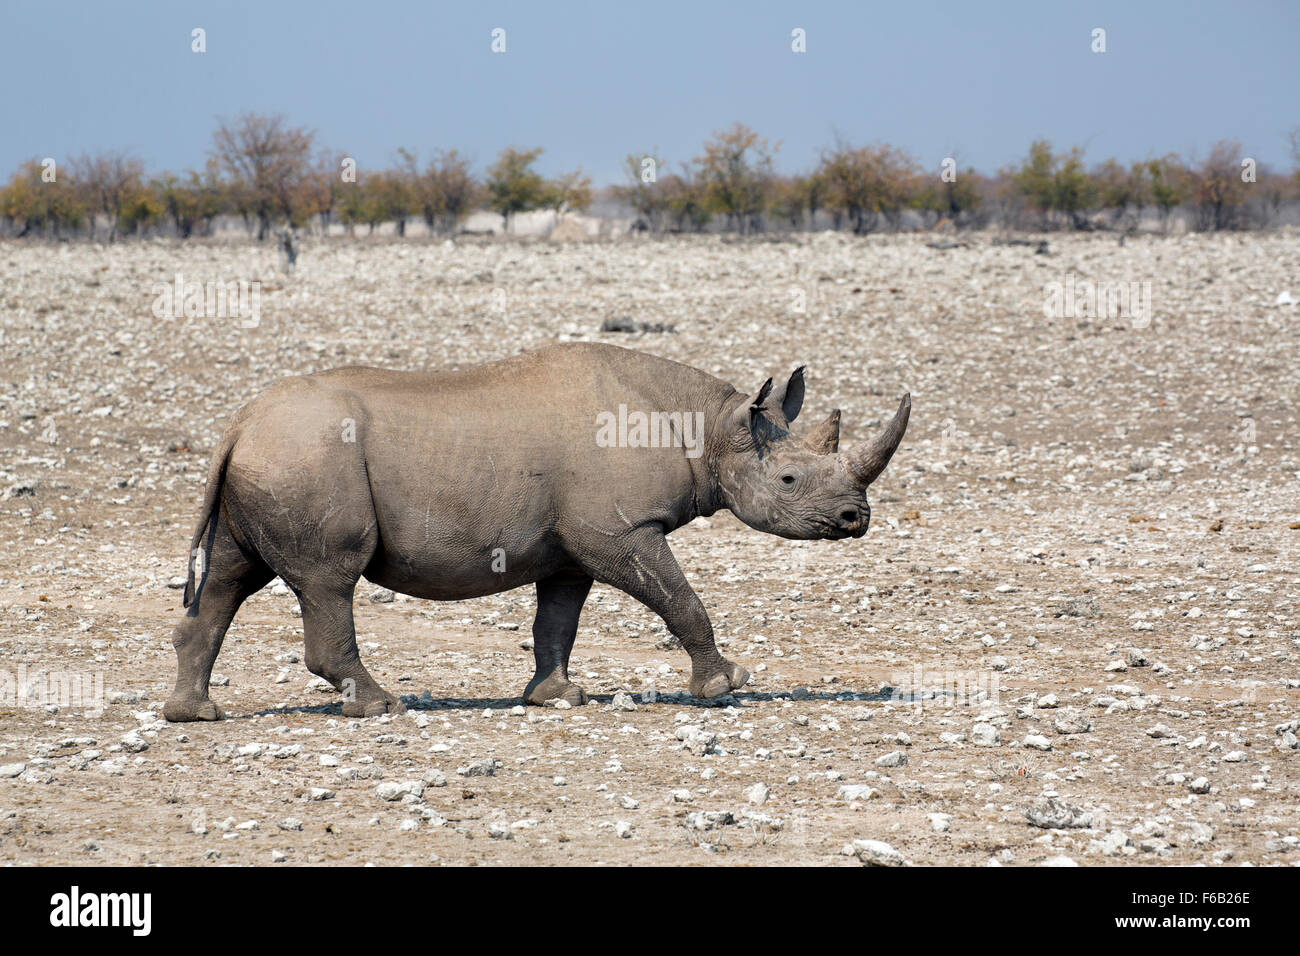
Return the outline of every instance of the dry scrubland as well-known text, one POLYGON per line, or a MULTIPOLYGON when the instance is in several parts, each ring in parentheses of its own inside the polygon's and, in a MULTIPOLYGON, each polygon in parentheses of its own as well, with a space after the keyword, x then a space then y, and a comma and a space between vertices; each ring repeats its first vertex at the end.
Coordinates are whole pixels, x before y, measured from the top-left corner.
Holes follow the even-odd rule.
POLYGON ((890 852, 854 840, 881 840, 912 864, 1294 864, 1300 860, 1298 487, 1299 310, 1273 304, 1280 290, 1300 287, 1300 243, 1294 233, 1167 238, 1052 237, 1049 255, 980 238, 943 252, 914 237, 813 236, 778 242, 690 238, 580 245, 483 241, 307 244, 291 277, 268 248, 164 241, 103 246, 0 243, 0 535, 0 672, 102 674, 109 701, 101 715, 0 701, 0 861, 12 863, 509 863, 846 864, 890 852), (355 362, 416 369, 471 364, 565 338, 613 341, 700 366, 747 390, 806 361, 811 376, 805 425, 842 405, 848 444, 863 439, 909 387, 916 398, 911 431, 873 495, 874 527, 862 541, 798 543, 762 536, 722 513, 673 535, 675 551, 711 612, 728 656, 754 670, 753 686, 713 707, 683 696, 688 662, 648 611, 598 584, 584 614, 573 671, 596 699, 583 709, 521 709, 517 696, 530 675, 531 590, 455 604, 372 600, 373 585, 358 588, 358 634, 371 672, 412 707, 401 718, 345 719, 304 668, 294 598, 269 587, 246 604, 225 642, 213 696, 231 717, 220 724, 166 725, 159 715, 175 666, 169 639, 208 455, 234 409, 280 377, 355 362), (227 320, 153 318, 153 284, 187 280, 264 279, 259 328, 227 320), (1154 322, 1043 317, 1044 283, 1077 279, 1151 282, 1154 322), (606 318, 675 324, 674 333, 600 333, 606 318), (935 692, 959 676, 990 696, 962 704, 935 692))

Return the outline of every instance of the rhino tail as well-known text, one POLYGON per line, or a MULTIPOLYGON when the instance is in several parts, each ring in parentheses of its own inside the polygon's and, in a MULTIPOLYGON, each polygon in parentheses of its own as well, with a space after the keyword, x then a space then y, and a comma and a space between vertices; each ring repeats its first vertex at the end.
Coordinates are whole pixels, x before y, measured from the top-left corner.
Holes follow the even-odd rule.
POLYGON ((219 514, 220 491, 224 480, 227 463, 237 437, 235 428, 230 428, 224 436, 209 466, 201 513, 193 535, 189 552, 186 584, 183 593, 183 606, 188 608, 196 599, 196 561, 206 535, 207 543, 203 556, 202 569, 199 574, 200 583, 210 563, 211 544, 219 514))

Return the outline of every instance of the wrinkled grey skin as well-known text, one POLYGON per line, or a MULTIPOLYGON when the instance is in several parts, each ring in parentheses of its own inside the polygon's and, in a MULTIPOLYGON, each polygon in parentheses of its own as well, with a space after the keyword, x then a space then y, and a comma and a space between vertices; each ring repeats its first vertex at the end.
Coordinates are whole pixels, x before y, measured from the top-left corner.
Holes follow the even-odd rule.
POLYGON ((494 364, 432 375, 349 367, 281 381, 237 412, 210 465, 202 513, 192 544, 184 617, 173 632, 179 676, 163 712, 169 721, 216 719, 221 715, 208 695, 210 674, 228 626, 242 602, 278 575, 296 593, 302 609, 306 666, 343 692, 345 716, 401 712, 402 704, 374 681, 359 659, 353 624, 353 593, 360 577, 414 597, 454 601, 536 584, 539 605, 533 629, 536 672, 523 694, 526 703, 587 700, 566 672, 581 609, 594 580, 619 588, 661 616, 692 659, 691 694, 718 697, 747 683, 748 672, 719 655, 707 613, 674 559, 664 536, 688 522, 726 508, 757 530, 795 539, 837 539, 864 535, 871 515, 865 488, 883 470, 907 427, 909 397, 881 436, 851 454, 838 454, 839 411, 801 440, 787 430, 804 400, 802 368, 776 389, 770 380, 751 397, 696 369, 649 355, 606 345, 573 343, 551 346, 494 364), (703 412, 703 444, 694 458, 682 447, 600 447, 596 418, 622 404, 635 411, 703 412), (203 558, 196 588, 195 554, 203 558))

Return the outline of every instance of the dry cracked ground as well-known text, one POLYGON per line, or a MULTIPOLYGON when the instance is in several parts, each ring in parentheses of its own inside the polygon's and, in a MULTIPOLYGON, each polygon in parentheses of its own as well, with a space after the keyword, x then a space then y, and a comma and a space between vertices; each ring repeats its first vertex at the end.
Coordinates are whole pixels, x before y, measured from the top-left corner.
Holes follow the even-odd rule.
POLYGON ((737 241, 703 237, 597 243, 309 241, 290 275, 269 248, 221 243, 0 244, 0 861, 15 864, 633 864, 1294 865, 1300 861, 1298 546, 1300 312, 1278 293, 1300 291, 1300 238, 1294 231, 1244 236, 1051 237, 1046 254, 981 235, 938 249, 921 236, 737 241), (906 442, 874 490, 875 526, 861 541, 798 543, 762 536, 722 513, 675 533, 672 543, 731 656, 754 671, 753 685, 710 706, 684 695, 688 663, 657 620, 626 596, 597 585, 585 613, 572 668, 595 700, 581 709, 522 708, 518 696, 530 675, 531 590, 443 605, 358 588, 358 636, 371 671, 411 707, 406 716, 349 720, 305 670, 294 597, 272 586, 245 604, 218 660, 213 695, 229 716, 217 724, 167 725, 159 712, 174 675, 170 635, 208 457, 233 410, 282 376, 353 363, 424 369, 479 363, 553 340, 610 341, 697 365, 747 390, 805 361, 809 367, 808 422, 843 407, 846 445, 864 439, 909 388, 916 404, 906 442), (155 299, 180 273, 186 282, 260 280, 260 319, 155 317, 155 299), (1103 290, 1149 282, 1150 311, 1098 317, 1087 307, 1085 282, 1103 290), (605 320, 664 323, 669 331, 600 332, 605 320), (1076 301, 1045 310, 1072 283, 1076 301))

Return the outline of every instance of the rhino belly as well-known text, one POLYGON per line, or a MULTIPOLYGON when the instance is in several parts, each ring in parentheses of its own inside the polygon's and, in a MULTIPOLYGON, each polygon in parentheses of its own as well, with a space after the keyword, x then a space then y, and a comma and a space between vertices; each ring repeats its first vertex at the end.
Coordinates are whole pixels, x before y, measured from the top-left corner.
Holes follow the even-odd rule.
POLYGON ((441 600, 464 599, 520 587, 574 565, 554 532, 556 509, 549 443, 496 429, 493 437, 508 449, 535 443, 524 454, 512 455, 478 437, 493 431, 481 423, 475 426, 452 416, 393 415, 386 419, 375 414, 366 451, 366 467, 379 533, 379 546, 364 575, 373 582, 411 596, 441 600))
POLYGON ((363 573, 369 581, 415 597, 439 600, 458 600, 490 594, 530 584, 559 571, 576 567, 551 529, 530 514, 486 514, 459 508, 400 512, 385 516, 382 506, 379 511, 380 539, 375 555, 363 573))

